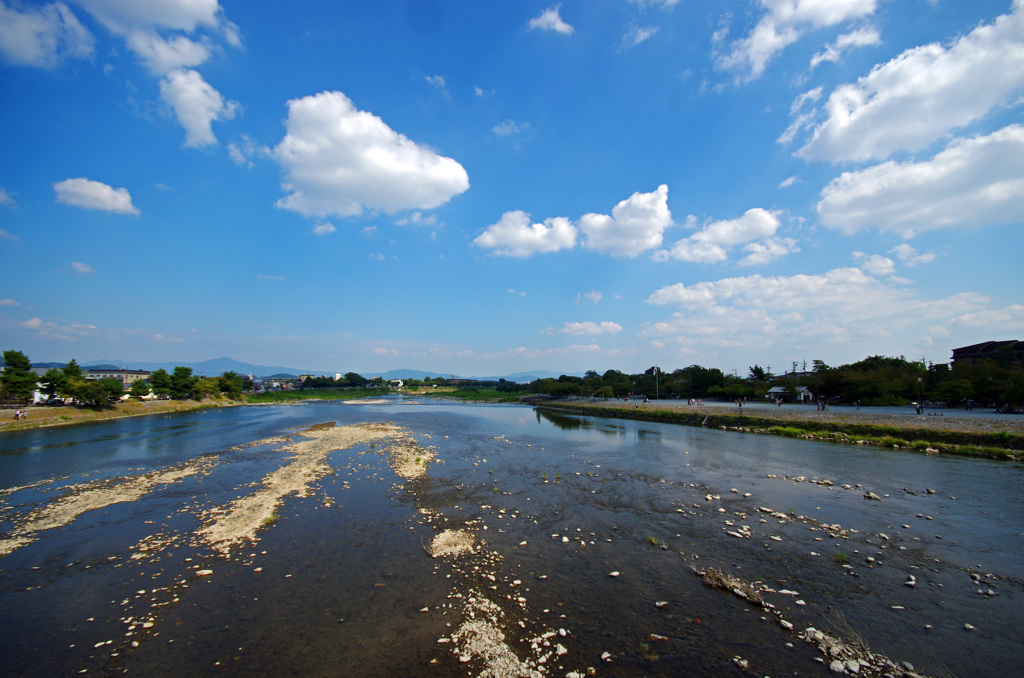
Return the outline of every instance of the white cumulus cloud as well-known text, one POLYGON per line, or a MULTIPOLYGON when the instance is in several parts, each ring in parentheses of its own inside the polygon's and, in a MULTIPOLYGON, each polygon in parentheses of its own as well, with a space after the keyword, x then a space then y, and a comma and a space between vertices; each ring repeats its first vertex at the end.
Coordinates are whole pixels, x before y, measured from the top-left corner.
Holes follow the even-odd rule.
POLYGON ((870 274, 877 277, 892 275, 895 271, 895 262, 888 258, 877 254, 869 255, 858 251, 853 253, 854 258, 861 261, 861 269, 870 274))
POLYGON ((676 284, 657 289, 646 301, 653 306, 669 306, 678 309, 667 319, 642 326, 640 334, 682 354, 697 348, 712 353, 726 347, 755 347, 769 353, 775 346, 796 357, 808 351, 818 354, 843 350, 861 356, 864 344, 874 346, 880 352, 905 350, 909 340, 924 348, 938 332, 946 332, 953 342, 966 341, 975 327, 990 319, 1003 328, 1024 329, 1024 306, 993 307, 991 297, 966 291, 943 298, 923 299, 901 279, 880 279, 860 268, 837 268, 824 273, 771 277, 756 275, 701 282, 692 285, 676 284))
POLYGON ((844 172, 823 189, 817 207, 822 225, 850 234, 872 228, 896 233, 908 238, 919 232, 941 228, 970 227, 993 223, 1020 222, 1024 217, 1024 125, 1010 125, 990 135, 956 140, 931 160, 900 163, 890 161, 858 171, 844 172))
POLYGON ((1014 0, 1012 13, 1000 17, 993 23, 979 26, 947 47, 937 43, 916 47, 873 69, 854 84, 843 84, 834 90, 824 106, 825 120, 814 129, 813 136, 797 153, 803 158, 832 161, 863 161, 885 159, 898 150, 916 151, 981 118, 995 109, 1017 103, 1024 92, 1024 0, 1014 0))
POLYGON ((900 261, 908 266, 914 266, 919 264, 930 263, 935 260, 936 256, 934 253, 920 253, 913 247, 906 243, 901 243, 888 252, 892 254, 895 254, 900 261))
POLYGON ((554 252, 575 247, 577 236, 577 231, 569 219, 562 217, 549 218, 542 223, 531 223, 530 214, 517 210, 504 213, 498 222, 487 227, 473 242, 479 247, 492 250, 495 255, 519 257, 527 257, 534 254, 554 252))
POLYGON ((212 130, 212 122, 216 120, 225 120, 233 118, 239 107, 238 102, 226 101, 218 91, 207 83, 196 70, 174 70, 160 84, 161 98, 173 109, 186 134, 185 147, 202 147, 216 144, 217 140, 212 130))
POLYGON ((539 16, 534 18, 529 21, 528 25, 531 30, 540 30, 551 31, 566 35, 574 33, 574 28, 563 20, 560 15, 560 4, 543 11, 539 16))
POLYGON ((670 249, 656 251, 654 258, 659 261, 675 260, 699 263, 714 263, 727 260, 730 250, 736 246, 759 242, 764 247, 749 249, 752 258, 748 258, 747 264, 754 264, 761 260, 766 261, 794 250, 795 242, 788 240, 772 240, 781 224, 777 214, 762 208, 752 208, 736 219, 712 222, 696 233, 675 243, 670 249))
POLYGON ((92 54, 94 42, 93 36, 78 20, 68 7, 62 2, 35 7, 25 7, 23 11, 10 6, 0 0, 0 55, 10 64, 52 69, 65 57, 86 58, 92 54))
POLYGON ((165 38, 153 31, 145 30, 136 30, 129 33, 126 37, 127 44, 152 73, 159 76, 164 75, 174 70, 195 67, 207 61, 210 56, 212 48, 207 40, 193 40, 182 35, 165 38))
POLYGON ((468 174, 457 161, 440 155, 394 131, 375 115, 357 109, 349 98, 339 91, 332 91, 289 101, 285 136, 272 152, 284 174, 283 188, 289 194, 277 202, 278 207, 295 211, 307 216, 349 216, 361 214, 366 208, 390 213, 406 209, 428 209, 440 206, 469 188, 468 174))
POLYGON ((132 0, 77 0, 77 4, 82 6, 112 31, 122 33, 139 26, 153 26, 190 32, 201 26, 214 29, 229 30, 230 26, 223 18, 219 0, 148 0, 144 1, 132 0))
POLYGON ((104 183, 84 178, 72 178, 53 184, 58 202, 83 208, 135 215, 140 214, 139 210, 133 206, 130 194, 126 188, 114 188, 104 183))
POLYGON ((664 230, 674 223, 667 205, 668 186, 663 184, 656 191, 649 193, 636 193, 614 206, 611 215, 589 213, 582 216, 579 221, 579 230, 585 236, 584 247, 616 256, 626 256, 633 257, 646 250, 658 247, 662 244, 664 230))

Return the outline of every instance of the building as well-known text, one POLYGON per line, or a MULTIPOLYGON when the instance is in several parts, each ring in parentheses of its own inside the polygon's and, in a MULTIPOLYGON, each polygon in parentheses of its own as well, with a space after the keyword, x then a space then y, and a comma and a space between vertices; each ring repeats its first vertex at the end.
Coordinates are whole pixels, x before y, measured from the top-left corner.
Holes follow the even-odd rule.
POLYGON ((1018 361, 1024 363, 1024 342, 1015 340, 1007 341, 989 341, 964 347, 956 348, 952 350, 953 355, 952 359, 954 364, 977 360, 992 359, 1008 355, 1014 355, 1018 361))
MULTIPOLYGON (((807 387, 803 386, 796 386, 794 390, 793 400, 797 402, 813 402, 813 395, 807 387)), ((776 386, 769 389, 766 394, 769 398, 773 399, 781 398, 784 400, 790 398, 790 389, 783 386, 776 386)))
POLYGON ((113 378, 117 379, 126 387, 139 380, 146 380, 151 376, 151 372, 143 370, 134 370, 114 368, 112 369, 105 369, 97 368, 86 370, 85 376, 88 381, 95 381, 107 378, 113 378))

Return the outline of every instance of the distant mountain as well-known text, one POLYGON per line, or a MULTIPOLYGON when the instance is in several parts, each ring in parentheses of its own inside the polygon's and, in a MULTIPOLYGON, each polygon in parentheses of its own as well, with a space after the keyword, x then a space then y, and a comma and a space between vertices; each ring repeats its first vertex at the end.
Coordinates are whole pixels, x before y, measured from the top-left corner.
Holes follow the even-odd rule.
POLYGON ((509 381, 514 381, 518 383, 527 383, 541 379, 552 378, 556 379, 563 374, 569 376, 583 377, 585 373, 576 373, 554 372, 546 370, 539 370, 530 372, 523 372, 506 375, 502 377, 509 381))
MULTIPOLYGON (((499 376, 463 376, 450 373, 442 373, 408 369, 397 369, 378 374, 363 373, 364 377, 380 376, 388 380, 397 379, 416 379, 421 380, 428 376, 432 378, 459 378, 474 379, 482 381, 498 381, 502 379, 518 383, 526 383, 545 378, 556 378, 566 373, 541 370, 530 372, 523 372, 499 376)), ((582 377, 584 373, 569 373, 569 376, 577 376, 582 377)))
POLYGON ((218 376, 225 372, 232 371, 242 375, 251 374, 256 377, 264 377, 277 374, 287 374, 293 376, 301 374, 322 374, 326 372, 313 370, 301 370, 290 367, 253 365, 225 357, 197 362, 166 362, 162 363, 141 361, 128 363, 124 361, 104 359, 83 364, 84 368, 91 368, 102 365, 113 366, 117 368, 125 368, 151 371, 162 368, 170 373, 177 365, 191 368, 195 374, 203 376, 218 376))
POLYGON ((409 369, 396 369, 380 373, 372 373, 368 372, 360 374, 366 378, 371 378, 376 376, 380 376, 386 380, 393 380, 398 379, 402 380, 409 379, 413 379, 422 380, 428 376, 432 379, 458 377, 452 373, 441 373, 409 369))
MULTIPOLYGON (((278 366, 257 365, 246 363, 231 358, 223 357, 199 362, 152 362, 138 361, 126 362, 121 360, 103 359, 81 364, 84 369, 126 369, 153 371, 160 368, 170 372, 177 366, 190 367, 195 374, 203 376, 218 376, 230 370, 241 375, 252 375, 259 378, 290 376, 294 377, 300 374, 309 374, 333 376, 338 371, 330 371, 278 366)), ((566 373, 541 370, 494 376, 467 376, 446 372, 426 371, 406 368, 390 370, 385 372, 362 371, 357 373, 366 378, 380 376, 387 380, 402 379, 447 378, 465 378, 483 381, 498 381, 502 379, 518 383, 525 383, 546 378, 556 378, 566 373)), ((582 377, 584 373, 568 373, 569 375, 582 377)), ((64 363, 52 363, 57 368, 63 367, 64 363)), ((50 366, 49 363, 38 363, 37 366, 50 366)))

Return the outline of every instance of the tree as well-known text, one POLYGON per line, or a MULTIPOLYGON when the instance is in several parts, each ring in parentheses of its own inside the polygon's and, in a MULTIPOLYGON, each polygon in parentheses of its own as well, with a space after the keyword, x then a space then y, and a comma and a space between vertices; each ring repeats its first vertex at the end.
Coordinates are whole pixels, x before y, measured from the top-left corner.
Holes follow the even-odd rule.
POLYGON ((357 373, 349 372, 344 375, 343 379, 348 386, 359 387, 365 386, 370 381, 357 373))
POLYGON ((151 391, 150 385, 145 381, 140 379, 133 382, 129 389, 130 396, 139 399, 149 395, 151 391))
POLYGON ((235 399, 240 397, 243 386, 243 381, 241 376, 232 371, 226 371, 218 378, 219 390, 230 398, 235 399))
POLYGON ((607 371, 602 375, 602 379, 606 385, 611 387, 615 396, 623 396, 630 392, 632 385, 628 376, 620 371, 611 369, 607 371))
POLYGON ((214 394, 220 394, 220 383, 219 378, 201 377, 194 377, 194 386, 192 392, 192 397, 196 399, 214 394))
POLYGON ((751 379, 758 381, 767 381, 769 377, 765 369, 756 364, 753 366, 748 367, 749 371, 749 375, 751 379))
POLYGON ((31 363, 26 355, 20 351, 14 350, 7 350, 3 352, 4 366, 3 370, 0 374, 0 391, 4 396, 21 400, 26 400, 30 398, 37 385, 37 377, 31 370, 31 363))
POLYGON ((193 376, 191 368, 182 366, 176 366, 170 376, 170 393, 173 398, 183 400, 196 397, 197 393, 198 377, 193 376))
POLYGON ((67 385, 67 378, 62 370, 55 368, 50 368, 43 376, 41 380, 44 386, 43 391, 48 399, 55 397, 58 392, 65 392, 67 385))
POLYGON ((68 379, 74 378, 81 379, 85 379, 85 374, 83 370, 76 360, 73 359, 63 367, 62 371, 68 379))
POLYGON ((71 359, 61 370, 64 376, 63 382, 57 392, 63 397, 72 399, 76 401, 82 400, 80 396, 89 383, 86 379, 85 372, 75 359, 71 359))
POLYGON ((170 374, 162 368, 158 368, 152 372, 148 380, 154 394, 160 397, 169 397, 172 392, 172 384, 170 374))
POLYGON ((94 407, 102 407, 122 397, 124 393, 123 385, 120 380, 112 377, 107 377, 96 381, 88 382, 82 387, 78 389, 78 398, 83 404, 94 407))
POLYGON ((684 389, 686 396, 700 398, 709 394, 712 387, 716 386, 725 387, 725 375, 717 368, 707 368, 697 365, 692 365, 672 373, 678 378, 686 383, 684 389))

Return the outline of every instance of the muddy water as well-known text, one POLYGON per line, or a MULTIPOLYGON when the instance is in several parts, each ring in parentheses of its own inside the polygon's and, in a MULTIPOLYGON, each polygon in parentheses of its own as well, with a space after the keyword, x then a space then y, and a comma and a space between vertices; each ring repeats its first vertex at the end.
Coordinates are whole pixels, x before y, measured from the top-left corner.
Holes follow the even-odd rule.
POLYGON ((1024 674, 1021 598, 1024 593, 1024 508, 1020 505, 1023 465, 945 458, 647 423, 549 415, 519 406, 480 406, 395 399, 376 405, 327 404, 239 408, 0 435, 0 488, 23 488, 0 492, 0 538, 12 532, 35 510, 91 488, 203 460, 201 471, 150 488, 141 498, 84 512, 67 525, 32 533, 33 540, 0 558, 0 665, 6 675, 120 674, 155 675, 479 675, 498 660, 458 645, 459 634, 482 597, 500 607, 495 624, 524 671, 610 675, 830 675, 827 658, 797 634, 810 625, 837 635, 858 634, 872 650, 930 675, 997 676, 1024 674), (226 505, 257 490, 265 477, 289 461, 280 439, 329 420, 340 424, 392 421, 437 454, 421 478, 405 481, 391 470, 383 445, 365 444, 335 451, 307 496, 287 496, 255 540, 223 557, 196 535, 226 505), (793 630, 763 608, 705 584, 691 569, 711 566, 759 587, 793 630), (425 551, 434 536, 444 529, 466 529, 477 538, 475 554, 434 560, 425 551), (864 500, 866 490, 883 501, 864 500))

